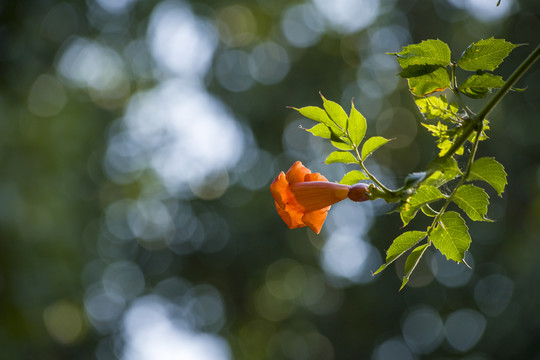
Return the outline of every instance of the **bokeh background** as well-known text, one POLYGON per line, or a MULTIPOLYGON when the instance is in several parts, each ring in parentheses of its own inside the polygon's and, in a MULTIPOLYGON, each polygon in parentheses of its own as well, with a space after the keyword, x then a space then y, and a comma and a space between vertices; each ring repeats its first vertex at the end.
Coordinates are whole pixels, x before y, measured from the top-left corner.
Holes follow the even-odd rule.
MULTIPOLYGON (((321 105, 318 91, 349 109, 351 98, 368 120, 368 134, 398 138, 375 155, 369 166, 389 187, 399 185, 408 173, 422 170, 437 151, 430 137, 419 124, 420 118, 393 57, 384 53, 399 51, 402 46, 435 37, 449 43, 455 60, 469 43, 493 36, 528 45, 517 48, 496 72, 506 78, 540 41, 540 1, 529 0, 473 0, 398 1, 394 0, 205 0, 0 1, 0 356, 4 359, 193 360, 266 359, 323 360, 370 359, 540 359, 540 64, 536 64, 518 84, 526 92, 509 94, 491 115, 490 141, 482 143, 479 156, 494 156, 507 168, 509 183, 502 199, 490 188, 492 203, 488 214, 496 223, 469 223, 473 242, 466 258, 472 269, 450 263, 434 250, 425 257, 406 289, 398 293, 403 261, 372 278, 393 238, 402 231, 398 215, 380 202, 355 204, 345 201, 333 207, 320 236, 305 229, 288 230, 276 213, 267 185, 297 159, 335 182, 349 169, 339 164, 323 165, 329 146, 298 128, 312 125, 286 106, 321 105)), ((483 101, 469 101, 472 110, 479 110, 483 101)))

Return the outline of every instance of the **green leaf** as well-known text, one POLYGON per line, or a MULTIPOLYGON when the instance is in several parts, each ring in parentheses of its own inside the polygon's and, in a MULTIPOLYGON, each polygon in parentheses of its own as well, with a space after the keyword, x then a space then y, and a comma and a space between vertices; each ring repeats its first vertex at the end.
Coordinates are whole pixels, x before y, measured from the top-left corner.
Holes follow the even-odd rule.
POLYGON ((440 220, 430 234, 429 238, 434 245, 447 259, 451 259, 458 263, 463 261, 465 253, 470 246, 471 240, 466 224, 462 217, 456 212, 451 211, 443 214, 440 220))
POLYGON ((464 94, 470 97, 475 99, 482 98, 488 96, 491 92, 493 88, 501 88, 504 84, 504 80, 499 76, 494 75, 490 73, 485 73, 478 75, 473 75, 467 79, 460 85, 459 90, 464 94))
POLYGON ((492 186, 497 192, 499 196, 501 196, 507 183, 507 175, 505 171, 503 166, 493 158, 485 157, 477 160, 472 164, 468 178, 468 180, 481 180, 486 182, 492 186))
POLYGON ((420 112, 424 115, 426 119, 431 119, 439 117, 444 120, 451 120, 458 121, 459 119, 457 114, 458 110, 458 107, 456 103, 449 104, 445 96, 441 95, 442 96, 430 96, 418 98, 415 99, 415 102, 420 112))
POLYGON ((330 118, 325 110, 321 108, 314 106, 308 106, 300 108, 291 108, 297 111, 302 115, 310 119, 326 125, 334 132, 339 136, 342 136, 345 132, 337 126, 330 118))
POLYGON ((458 66, 465 70, 471 71, 482 70, 492 71, 496 69, 514 48, 519 46, 506 41, 503 39, 496 39, 492 38, 485 40, 481 40, 475 43, 472 43, 464 52, 458 62, 458 66))
POLYGON ((363 162, 367 157, 368 157, 376 150, 391 140, 380 136, 375 136, 370 138, 364 143, 364 144, 361 151, 361 158, 363 162))
POLYGON ((367 127, 366 119, 359 111, 355 109, 354 105, 351 101, 351 111, 349 116, 348 125, 348 132, 351 139, 353 143, 357 146, 361 143, 365 135, 367 127))
POLYGON ((404 69, 410 66, 419 65, 438 65, 445 66, 450 64, 451 58, 450 50, 447 44, 438 39, 436 40, 431 39, 429 40, 425 40, 418 44, 412 44, 404 47, 401 52, 395 53, 389 53, 389 55, 395 55, 400 66, 404 69))
POLYGON ((337 163, 337 162, 342 163, 358 163, 357 159, 354 157, 352 153, 345 151, 335 151, 331 153, 330 153, 326 159, 325 162, 326 164, 337 163))
POLYGON ((311 128, 309 129, 301 128, 315 136, 327 139, 331 139, 332 133, 328 126, 322 123, 318 123, 311 128))
POLYGON ((425 244, 421 245, 414 249, 408 257, 405 264, 405 276, 403 277, 402 284, 399 290, 402 290, 409 280, 410 277, 424 253, 430 245, 425 244))
POLYGON ((339 141, 333 138, 331 142, 332 145, 337 148, 341 150, 345 150, 349 151, 350 150, 354 150, 354 146, 353 145, 349 143, 349 141, 342 138, 339 139, 339 141))
POLYGON ((425 205, 444 198, 444 196, 439 189, 433 186, 425 185, 418 188, 416 192, 406 200, 406 202, 402 204, 401 209, 400 215, 404 225, 405 226, 414 218, 417 212, 421 207, 425 205))
POLYGON ((424 238, 425 238, 428 233, 420 231, 409 231, 402 234, 395 239, 394 240, 388 250, 387 249, 386 261, 373 275, 377 274, 383 270, 394 261, 424 238))
POLYGON ((430 185, 438 187, 444 184, 449 181, 454 179, 462 174, 455 159, 452 157, 442 158, 438 157, 433 160, 428 166, 428 168, 432 173, 428 179, 423 183, 426 185, 430 185))
POLYGON ((342 184, 349 185, 353 185, 363 180, 365 180, 369 179, 364 173, 358 170, 352 170, 343 176, 343 177, 339 183, 342 184))
POLYGON ((347 123, 348 117, 346 113, 342 107, 338 103, 328 100, 320 92, 320 95, 323 101, 323 105, 326 112, 332 121, 342 129, 347 129, 347 123))
POLYGON ((473 185, 463 185, 457 189, 452 199, 473 221, 490 221, 486 218, 489 202, 489 196, 483 189, 473 185))
POLYGON ((449 70, 443 67, 436 67, 433 71, 417 76, 408 78, 408 82, 410 90, 414 95, 419 96, 424 96, 433 93, 437 91, 442 91, 447 88, 449 88, 451 84, 449 70))

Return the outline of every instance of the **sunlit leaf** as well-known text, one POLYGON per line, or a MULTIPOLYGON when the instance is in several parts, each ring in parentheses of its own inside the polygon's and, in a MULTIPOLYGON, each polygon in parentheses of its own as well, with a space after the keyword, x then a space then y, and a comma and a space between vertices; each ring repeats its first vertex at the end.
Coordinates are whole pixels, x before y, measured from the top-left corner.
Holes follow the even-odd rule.
POLYGON ((432 119, 438 117, 444 120, 452 120, 457 121, 459 118, 457 114, 458 108, 456 104, 454 103, 449 104, 445 96, 441 95, 442 96, 431 96, 416 98, 415 102, 418 107, 420 112, 428 119, 432 119))
POLYGON ((433 71, 417 76, 408 78, 409 87, 411 92, 415 95, 420 96, 424 96, 433 93, 437 91, 442 91, 445 89, 450 87, 451 83, 450 78, 450 74, 448 69, 443 67, 436 67, 433 71))
POLYGON ((466 252, 470 246, 471 240, 466 224, 462 217, 456 212, 451 211, 443 214, 440 220, 430 234, 429 238, 434 245, 447 259, 451 259, 458 263, 462 261, 466 252))
POLYGON ((352 153, 345 151, 335 151, 331 153, 330 153, 326 159, 325 162, 326 164, 337 163, 358 163, 357 159, 356 159, 352 153))
POLYGON ((440 65, 445 66, 450 64, 451 58, 451 53, 447 44, 440 40, 429 39, 431 40, 425 40, 418 44, 414 44, 403 47, 401 52, 393 53, 388 53, 391 55, 395 55, 400 66, 404 69, 410 66, 419 65, 440 65))
POLYGON ((493 158, 485 157, 477 160, 472 164, 468 178, 468 180, 481 180, 486 182, 492 186, 497 192, 499 196, 501 196, 507 183, 507 175, 505 171, 503 166, 493 158))
POLYGON ((347 127, 348 116, 342 107, 338 103, 328 100, 320 92, 320 95, 323 101, 323 105, 326 112, 332 121, 340 127, 340 128, 345 130, 347 127))
POLYGON ((506 41, 503 39, 496 39, 492 38, 472 43, 464 52, 458 62, 458 66, 465 70, 473 71, 480 70, 485 70, 492 71, 496 69, 514 48, 519 46, 506 41))
POLYGON ((433 160, 428 166, 428 168, 432 173, 428 179, 423 183, 426 185, 430 185, 438 187, 455 178, 461 175, 461 172, 456 161, 453 157, 449 157, 443 158, 438 157, 433 160))
POLYGON ((391 140, 380 136, 375 136, 370 138, 364 143, 364 144, 361 151, 361 157, 362 161, 363 161, 373 153, 377 149, 385 144, 391 140))
POLYGON ((460 85, 459 90, 464 94, 472 98, 482 98, 488 96, 491 92, 493 88, 501 88, 504 84, 504 80, 499 76, 494 75, 490 73, 484 73, 479 75, 473 75, 467 79, 460 85))
POLYGON ((343 135, 343 131, 332 121, 325 110, 321 108, 314 106, 308 106, 300 108, 291 108, 297 111, 304 116, 312 120, 325 124, 337 134, 340 136, 343 135))
POLYGON ((376 271, 372 274, 375 275, 383 270, 394 261, 424 238, 426 237, 427 232, 417 231, 409 231, 402 234, 395 239, 392 243, 387 252, 385 263, 376 271))
POLYGON ((342 184, 349 185, 353 185, 363 180, 365 180, 369 179, 364 173, 358 170, 353 170, 345 174, 339 183, 342 184))
POLYGON ((416 267, 424 253, 430 245, 425 244, 419 246, 415 248, 407 258, 405 265, 405 276, 403 277, 402 284, 399 290, 402 290, 409 280, 412 273, 416 267))
POLYGON ((353 150, 354 148, 355 147, 346 140, 342 138, 340 138, 339 141, 333 140, 331 142, 332 145, 337 148, 341 150, 353 150))
POLYGON ((366 132, 367 126, 366 120, 364 116, 357 110, 355 108, 353 103, 351 103, 351 111, 349 116, 348 125, 348 132, 351 139, 353 143, 357 146, 360 144, 364 137, 366 132))
POLYGON ((404 204, 402 204, 400 215, 403 222, 404 226, 408 224, 415 216, 417 212, 421 207, 425 205, 444 198, 444 196, 439 189, 433 186, 429 186, 425 185, 418 188, 416 192, 410 197, 407 200, 404 204))
POLYGON ((463 185, 457 189, 452 199, 473 221, 487 221, 486 215, 488 210, 489 200, 489 196, 483 189, 473 185, 463 185))
POLYGON ((330 139, 332 134, 331 131, 328 126, 322 123, 318 123, 311 128, 309 129, 303 129, 315 136, 327 139, 330 139))

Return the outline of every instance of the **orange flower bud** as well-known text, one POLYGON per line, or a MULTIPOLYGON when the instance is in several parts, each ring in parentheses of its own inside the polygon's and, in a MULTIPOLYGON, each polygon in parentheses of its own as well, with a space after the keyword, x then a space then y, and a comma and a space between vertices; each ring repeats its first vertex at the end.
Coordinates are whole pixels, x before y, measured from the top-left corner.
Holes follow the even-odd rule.
POLYGON ((296 161, 286 173, 281 172, 270 186, 270 188, 278 213, 283 220, 291 229, 307 226, 316 233, 320 233, 323 224, 326 218, 330 206, 348 197, 350 193, 351 186, 328 182, 325 177, 318 173, 311 173, 300 161, 296 161))

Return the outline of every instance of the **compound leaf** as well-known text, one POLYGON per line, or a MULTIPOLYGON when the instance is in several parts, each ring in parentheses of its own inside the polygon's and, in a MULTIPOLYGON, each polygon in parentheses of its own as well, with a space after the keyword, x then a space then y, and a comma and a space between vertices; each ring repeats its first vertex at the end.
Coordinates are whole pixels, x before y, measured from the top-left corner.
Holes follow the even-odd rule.
POLYGON ((383 270, 394 261, 424 238, 426 237, 427 233, 420 231, 408 231, 395 238, 391 245, 386 253, 386 259, 385 264, 381 265, 378 270, 373 273, 373 275, 377 274, 383 270))
POLYGON ((410 90, 414 95, 421 97, 432 93, 438 91, 442 91, 447 88, 451 85, 450 75, 448 69, 444 67, 435 67, 433 71, 428 72, 421 75, 412 77, 408 77, 408 82, 410 90))
POLYGON ((330 153, 326 159, 325 162, 326 164, 339 163, 358 163, 357 159, 354 157, 352 153, 345 151, 335 151, 331 153, 330 153))
POLYGON ((353 185, 363 180, 365 180, 369 179, 364 173, 358 170, 352 170, 343 176, 343 177, 339 183, 342 184, 349 185, 353 185))
POLYGON ((407 200, 402 206, 400 215, 403 222, 404 226, 408 224, 415 216, 418 210, 423 206, 438 200, 444 198, 444 196, 439 189, 433 186, 426 185, 418 188, 416 192, 411 196, 407 200))
POLYGON ((363 161, 373 153, 377 149, 385 144, 391 140, 380 136, 375 136, 370 138, 364 143, 364 144, 361 151, 361 157, 362 161, 363 161))
POLYGON ((402 290, 409 280, 410 277, 424 253, 430 245, 425 244, 419 246, 414 249, 408 257, 405 264, 405 276, 403 277, 402 284, 399 290, 402 290))
POLYGON ((504 85, 504 80, 499 76, 494 75, 490 73, 485 73, 478 75, 473 75, 467 79, 460 85, 459 89, 461 92, 469 97, 477 99, 482 98, 488 96, 491 92, 493 88, 499 88, 504 85))
POLYGON ((451 211, 443 214, 438 222, 429 235, 429 238, 434 245, 447 259, 451 259, 458 263, 463 261, 465 253, 468 249, 471 242, 471 238, 468 232, 468 228, 462 217, 457 212, 451 211))
POLYGON ((355 103, 351 103, 351 109, 348 122, 348 132, 351 140, 357 147, 361 142, 365 135, 367 127, 367 123, 365 118, 359 111, 355 109, 354 104, 355 103))
POLYGON ((493 158, 485 157, 477 160, 472 164, 468 178, 468 180, 481 180, 486 182, 492 186, 497 192, 499 196, 501 196, 507 183, 507 175, 505 171, 503 166, 493 158))
POLYGON ((343 130, 338 127, 330 118, 325 110, 321 108, 314 106, 305 106, 307 107, 297 108, 292 107, 292 109, 296 110, 302 115, 310 119, 326 125, 335 133, 339 136, 341 136, 344 134, 343 130))
POLYGON ((395 53, 389 53, 389 55, 395 55, 400 66, 404 69, 410 66, 421 65, 436 65, 445 66, 451 63, 451 53, 447 44, 440 40, 429 39, 431 40, 425 40, 418 44, 413 44, 403 47, 402 51, 395 53))
POLYGON ((482 188, 472 185, 463 185, 457 189, 452 199, 473 221, 483 221, 490 220, 486 218, 489 202, 489 196, 482 188))
POLYGON ((494 71, 509 54, 513 49, 519 46, 506 41, 503 39, 494 39, 493 37, 488 39, 479 41, 470 45, 464 52, 458 62, 458 66, 465 70, 471 71, 482 70, 494 71))

